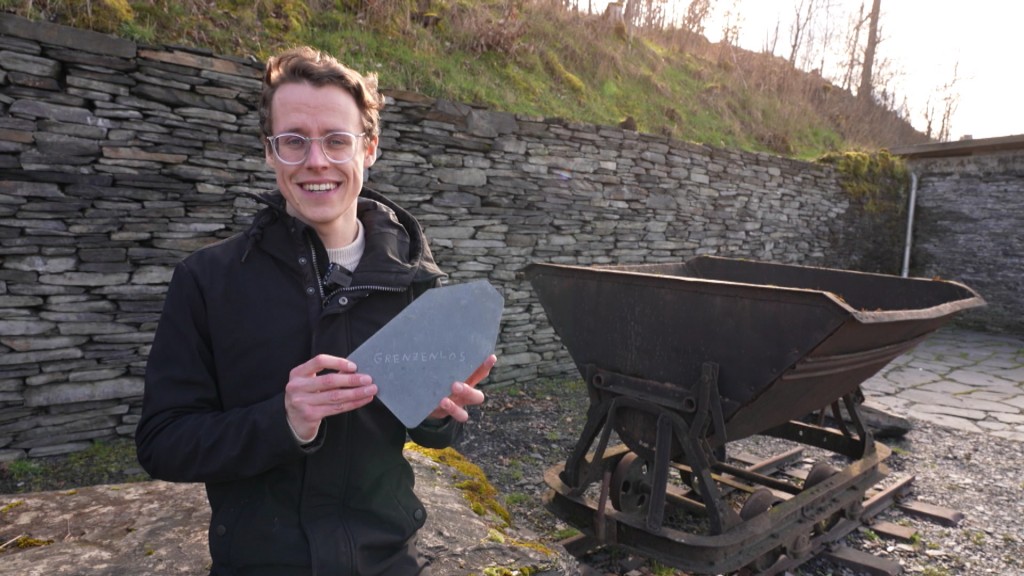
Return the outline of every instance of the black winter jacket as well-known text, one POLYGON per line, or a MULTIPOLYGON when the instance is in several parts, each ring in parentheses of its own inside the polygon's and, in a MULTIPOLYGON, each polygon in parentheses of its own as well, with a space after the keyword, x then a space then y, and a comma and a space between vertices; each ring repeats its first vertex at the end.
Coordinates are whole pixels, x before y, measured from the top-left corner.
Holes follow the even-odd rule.
POLYGON ((147 365, 143 412, 135 434, 140 462, 153 477, 170 481, 205 482, 212 511, 209 538, 213 575, 401 575, 421 572, 415 557, 414 535, 427 518, 424 508, 413 492, 414 475, 402 452, 407 435, 423 446, 440 448, 452 444, 460 426, 452 420, 407 430, 378 399, 355 411, 327 418, 313 443, 301 447, 287 424, 283 395, 290 370, 321 352, 346 357, 418 295, 445 277, 434 262, 420 227, 412 216, 382 196, 364 188, 356 208, 366 234, 365 252, 347 287, 344 274, 325 281, 327 254, 314 231, 285 213, 282 197, 274 195, 248 231, 193 253, 175 268, 147 365))

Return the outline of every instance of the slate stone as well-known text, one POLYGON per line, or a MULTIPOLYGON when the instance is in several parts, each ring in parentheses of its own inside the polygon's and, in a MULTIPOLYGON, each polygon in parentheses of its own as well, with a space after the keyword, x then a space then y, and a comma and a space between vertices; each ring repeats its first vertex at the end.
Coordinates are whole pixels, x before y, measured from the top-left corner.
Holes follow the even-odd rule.
POLYGON ((257 93, 262 89, 262 74, 254 70, 249 78, 240 77, 235 74, 227 74, 215 72, 207 70, 200 71, 200 77, 214 80, 218 83, 257 93))
POLYGON ((42 54, 42 50, 38 43, 25 40, 0 34, 0 48, 9 49, 24 53, 35 55, 39 55, 42 54))
POLYGON ((467 128, 470 133, 476 136, 494 137, 500 134, 507 134, 517 132, 518 126, 514 114, 499 112, 474 110, 469 113, 467 120, 467 128))
POLYGON ((56 78, 60 70, 60 63, 50 59, 10 51, 0 50, 0 59, 3 63, 3 68, 9 71, 14 71, 42 77, 56 78))
POLYGON ((220 58, 216 58, 178 51, 160 51, 140 49, 138 55, 140 59, 149 59, 205 71, 210 70, 230 75, 252 78, 259 78, 262 73, 257 67, 240 64, 220 58))
POLYGON ((84 337, 62 337, 55 337, 32 338, 24 337, 20 338, 8 337, 0 337, 0 343, 18 352, 25 352, 37 350, 43 350, 75 347, 85 343, 89 340, 84 337))
POLYGON ((358 372, 370 375, 378 387, 378 397, 406 427, 413 428, 419 425, 450 392, 453 383, 467 378, 494 350, 505 300, 488 281, 475 281, 428 290, 347 358, 357 364, 358 372))
POLYGON ((70 384, 58 384, 33 388, 26 391, 25 396, 25 406, 34 407, 45 407, 54 405, 134 397, 142 395, 144 384, 142 378, 125 377, 107 381, 70 384))
POLYGON ((45 170, 41 171, 7 170, 0 169, 0 182, 7 179, 14 180, 25 180, 35 182, 43 182, 63 184, 70 184, 96 186, 108 186, 114 180, 110 175, 88 174, 72 174, 45 170))
POLYGON ((35 22, 15 15, 0 13, 0 34, 40 41, 44 43, 73 48, 77 50, 115 57, 129 58, 136 56, 136 44, 131 41, 92 31, 42 22, 35 22))
POLYGON ((48 322, 41 322, 37 320, 23 320, 11 319, 9 320, 0 320, 0 333, 6 337, 17 336, 30 336, 44 334, 54 328, 55 324, 48 322))
POLYGON ((69 271, 75 269, 76 261, 74 258, 47 258, 37 255, 32 255, 20 258, 12 258, 7 261, 7 266, 17 270, 28 271, 32 271, 44 273, 56 273, 69 271))
POLYGON ((487 182, 487 176, 485 171, 477 169, 467 168, 454 169, 450 168, 438 168, 431 173, 442 182, 454 184, 461 186, 484 186, 487 182))
POLYGON ((22 364, 27 364, 51 362, 58 360, 76 359, 82 357, 82 350, 74 349, 58 349, 56 350, 49 350, 18 353, 6 353, 0 357, 0 366, 12 366, 22 364))
POLYGON ((58 104, 54 104, 33 100, 17 100, 11 105, 9 112, 13 115, 24 115, 34 117, 94 126, 111 127, 109 121, 97 118, 89 110, 58 104))
POLYGON ((74 137, 63 134, 54 134, 43 132, 38 132, 35 137, 38 150, 44 155, 69 156, 94 156, 100 153, 99 143, 95 140, 74 137))
POLYGON ((16 100, 25 100, 42 102, 78 108, 86 108, 89 104, 84 98, 64 92, 37 88, 25 83, 21 84, 14 82, 12 77, 7 77, 8 85, 4 87, 1 101, 11 104, 16 100))
POLYGON ((72 124, 46 120, 39 121, 39 131, 57 134, 62 134, 95 140, 101 140, 107 137, 109 129, 101 126, 91 126, 80 124, 72 124))
MULTIPOLYGON (((18 85, 34 89, 50 91, 56 91, 60 89, 60 85, 58 81, 53 78, 12 71, 7 74, 7 78, 10 83, 14 85, 18 85)), ((70 89, 68 94, 71 94, 70 89)))
POLYGON ((98 286, 121 285, 129 280, 129 274, 116 274, 82 273, 68 272, 57 274, 45 274, 40 277, 39 281, 44 284, 68 285, 77 286, 98 286))
POLYGON ((134 70, 137 66, 135 60, 131 59, 105 56, 61 48, 48 47, 45 52, 48 56, 66 64, 75 64, 98 67, 119 71, 129 71, 134 70))
POLYGON ((67 85, 83 89, 114 95, 129 96, 129 90, 126 86, 114 83, 97 80, 73 75, 69 75, 66 79, 67 85))

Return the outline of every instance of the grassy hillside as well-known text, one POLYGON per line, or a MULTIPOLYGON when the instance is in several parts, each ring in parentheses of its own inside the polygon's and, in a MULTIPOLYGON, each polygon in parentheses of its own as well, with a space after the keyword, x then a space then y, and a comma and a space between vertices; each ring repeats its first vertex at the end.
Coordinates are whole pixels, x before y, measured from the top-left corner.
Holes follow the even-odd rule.
POLYGON ((379 73, 382 88, 407 90, 512 112, 629 127, 690 141, 809 158, 830 150, 873 149, 927 140, 890 111, 864 105, 819 77, 794 70, 780 59, 718 44, 678 31, 633 35, 603 18, 572 13, 552 0, 0 0, 0 9, 26 16, 114 34, 145 43, 182 45, 208 49, 215 53, 264 59, 286 45, 309 44, 331 51, 355 69, 379 73))

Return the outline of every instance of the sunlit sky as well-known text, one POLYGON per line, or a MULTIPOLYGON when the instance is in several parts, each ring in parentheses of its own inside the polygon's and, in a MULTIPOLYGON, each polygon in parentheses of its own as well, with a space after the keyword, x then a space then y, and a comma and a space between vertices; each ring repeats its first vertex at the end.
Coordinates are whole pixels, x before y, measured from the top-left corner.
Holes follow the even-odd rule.
MULTIPOLYGON (((952 91, 960 97, 950 123, 950 141, 969 135, 975 139, 1024 134, 1024 77, 1016 63, 1024 52, 1024 0, 881 0, 882 38, 876 58, 887 58, 895 75, 891 85, 895 87, 898 103, 906 102, 912 124, 920 131, 925 131, 924 112, 930 100, 941 117, 941 87, 953 80, 955 64, 957 81, 952 91)), ((717 15, 734 7, 740 16, 739 45, 744 48, 760 52, 769 33, 779 23, 779 38, 775 54, 788 58, 788 29, 799 0, 711 0, 717 15)), ((837 15, 834 25, 846 30, 846 13, 855 13, 862 0, 831 0, 837 15)), ((708 24, 705 35, 716 42, 721 36, 720 25, 708 24)), ((672 0, 671 5, 684 11, 690 0, 672 0)), ((871 0, 863 0, 866 11, 870 10, 871 0)), ((939 129, 936 121, 932 131, 939 129)))
MULTIPOLYGON (((957 140, 966 135, 982 138, 1024 134, 1024 77, 1013 63, 1024 51, 1024 2, 999 0, 881 0, 882 41, 878 49, 878 57, 888 58, 898 75, 894 80, 899 101, 905 96, 914 126, 923 131, 926 125, 922 115, 931 97, 934 106, 941 87, 953 80, 955 64, 957 81, 952 92, 959 94, 959 103, 951 120, 950 140, 957 140)), ((737 0, 741 19, 740 44, 746 49, 761 50, 768 30, 774 29, 776 21, 780 21, 780 56, 788 56, 785 35, 799 0, 737 0)), ((862 0, 834 0, 835 5, 852 12, 858 9, 862 0)), ((730 6, 733 0, 713 0, 719 10, 730 6)), ((870 9, 870 0, 864 0, 866 11, 870 9)), ((683 0, 679 4, 687 6, 689 0, 683 0)))

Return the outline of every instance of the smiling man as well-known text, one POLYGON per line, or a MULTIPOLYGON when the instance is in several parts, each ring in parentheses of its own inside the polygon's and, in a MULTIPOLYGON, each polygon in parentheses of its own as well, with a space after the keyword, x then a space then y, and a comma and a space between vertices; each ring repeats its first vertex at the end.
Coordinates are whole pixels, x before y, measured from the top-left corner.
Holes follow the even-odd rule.
POLYGON ((153 477, 172 481, 205 482, 212 511, 210 528, 211 574, 244 576, 428 574, 426 564, 416 551, 415 536, 427 515, 413 491, 413 471, 401 452, 408 437, 427 447, 450 446, 468 416, 464 407, 481 403, 485 396, 475 387, 496 362, 493 355, 463 382, 453 383, 452 391, 420 426, 407 430, 376 397, 376 385, 346 357, 425 290, 437 286, 445 276, 434 261, 420 225, 406 210, 363 186, 363 173, 376 159, 382 101, 373 75, 362 76, 319 51, 300 47, 268 61, 259 113, 267 163, 274 169, 279 192, 259 199, 266 204, 246 232, 194 253, 176 267, 147 365, 143 412, 136 435, 140 462, 153 477))

